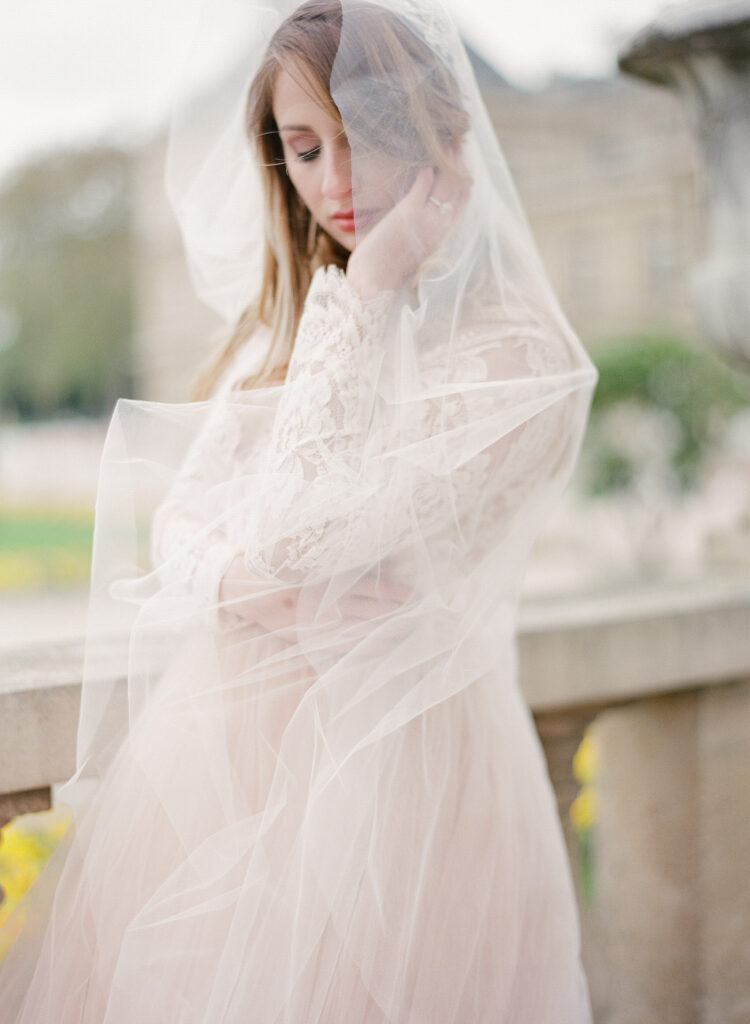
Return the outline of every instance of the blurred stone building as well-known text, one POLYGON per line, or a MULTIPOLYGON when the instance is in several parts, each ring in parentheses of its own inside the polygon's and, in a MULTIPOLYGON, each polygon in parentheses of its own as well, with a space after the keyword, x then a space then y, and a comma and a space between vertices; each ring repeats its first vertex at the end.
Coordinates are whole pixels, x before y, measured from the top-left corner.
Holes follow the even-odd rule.
POLYGON ((666 91, 644 86, 622 77, 600 80, 558 81, 538 93, 519 92, 480 72, 477 77, 553 285, 570 320, 588 343, 596 343, 614 335, 657 328, 689 333, 695 330, 689 297, 689 270, 698 260, 702 233, 700 164, 681 104, 666 91))
MULTIPOLYGON (((702 182, 699 162, 681 104, 668 92, 618 77, 601 80, 558 80, 540 91, 526 92, 514 88, 475 54, 471 54, 477 78, 553 285, 572 324, 591 347, 609 338, 642 331, 664 331, 690 335, 696 331, 689 300, 689 269, 699 261, 702 232, 702 182)), ((210 348, 220 321, 194 297, 187 275, 179 235, 162 191, 164 143, 161 139, 139 153, 136 170, 136 362, 139 396, 163 400, 185 400, 197 366, 210 348)))

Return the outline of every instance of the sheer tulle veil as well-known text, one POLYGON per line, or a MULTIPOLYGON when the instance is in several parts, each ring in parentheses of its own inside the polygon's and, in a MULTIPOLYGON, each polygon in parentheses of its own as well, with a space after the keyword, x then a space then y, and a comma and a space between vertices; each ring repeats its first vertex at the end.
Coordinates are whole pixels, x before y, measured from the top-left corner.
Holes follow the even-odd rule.
MULTIPOLYGON (((219 385, 212 400, 174 405, 122 400, 113 415, 101 466, 76 777, 60 796, 74 807, 75 824, 13 923, 20 937, 0 970, 0 1020, 37 1024, 165 1022, 288 1024, 583 1024, 590 1019, 570 874, 543 756, 516 681, 514 630, 520 580, 538 525, 571 476, 596 374, 553 296, 456 29, 436 0, 315 0, 333 43, 329 90, 349 146, 357 246, 385 215, 400 220, 401 238, 418 240, 428 216, 451 226, 402 285, 365 298, 351 287, 343 265, 321 257, 319 225, 290 223, 310 235, 309 284, 284 385, 245 389, 219 385), (288 594, 297 608, 293 630, 262 627, 243 606, 218 599, 221 574, 239 553, 256 583, 252 595, 288 594), (462 180, 461 203, 430 194, 416 216, 410 190, 425 166, 462 180)), ((277 27, 311 7, 248 4, 223 86, 174 113, 166 182, 181 226, 196 289, 232 324, 257 297, 269 251, 283 264, 254 144, 246 130, 248 90, 277 27)), ((247 337, 243 359, 260 364, 275 328, 270 322, 247 337)))

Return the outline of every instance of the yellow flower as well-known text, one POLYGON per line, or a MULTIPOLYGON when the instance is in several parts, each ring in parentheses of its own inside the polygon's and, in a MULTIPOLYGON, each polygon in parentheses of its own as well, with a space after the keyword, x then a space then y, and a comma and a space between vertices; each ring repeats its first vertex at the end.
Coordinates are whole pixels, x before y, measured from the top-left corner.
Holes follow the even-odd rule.
POLYGON ((591 828, 594 824, 596 819, 597 803, 594 787, 587 784, 582 787, 578 795, 573 802, 570 809, 570 816, 574 829, 579 832, 591 828))
POLYGON ((597 774, 598 766, 598 746, 590 730, 587 730, 573 758, 573 773, 578 782, 584 784, 592 782, 597 774))
POLYGON ((22 815, 8 823, 0 832, 0 960, 10 944, 10 938, 3 926, 45 864, 56 844, 70 824, 71 816, 69 812, 61 810, 54 810, 36 814, 22 815))

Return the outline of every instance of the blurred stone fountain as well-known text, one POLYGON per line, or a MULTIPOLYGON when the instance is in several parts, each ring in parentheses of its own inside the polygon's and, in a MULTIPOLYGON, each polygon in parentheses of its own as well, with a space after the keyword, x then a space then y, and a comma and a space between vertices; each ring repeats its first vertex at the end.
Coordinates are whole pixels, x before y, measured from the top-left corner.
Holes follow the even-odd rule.
POLYGON ((695 307, 706 336, 719 349, 750 372, 750 0, 691 0, 666 7, 660 16, 636 36, 619 58, 621 70, 649 81, 675 89, 686 103, 705 163, 707 178, 707 243, 704 261, 695 270, 692 284, 695 307))

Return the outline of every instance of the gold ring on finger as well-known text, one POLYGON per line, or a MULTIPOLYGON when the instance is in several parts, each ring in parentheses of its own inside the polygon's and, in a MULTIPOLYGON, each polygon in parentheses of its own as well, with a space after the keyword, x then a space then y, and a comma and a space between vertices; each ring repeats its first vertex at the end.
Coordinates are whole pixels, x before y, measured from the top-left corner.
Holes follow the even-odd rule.
POLYGON ((439 200, 434 196, 430 196, 428 200, 437 207, 441 214, 452 212, 453 208, 453 204, 449 201, 443 202, 439 200))

